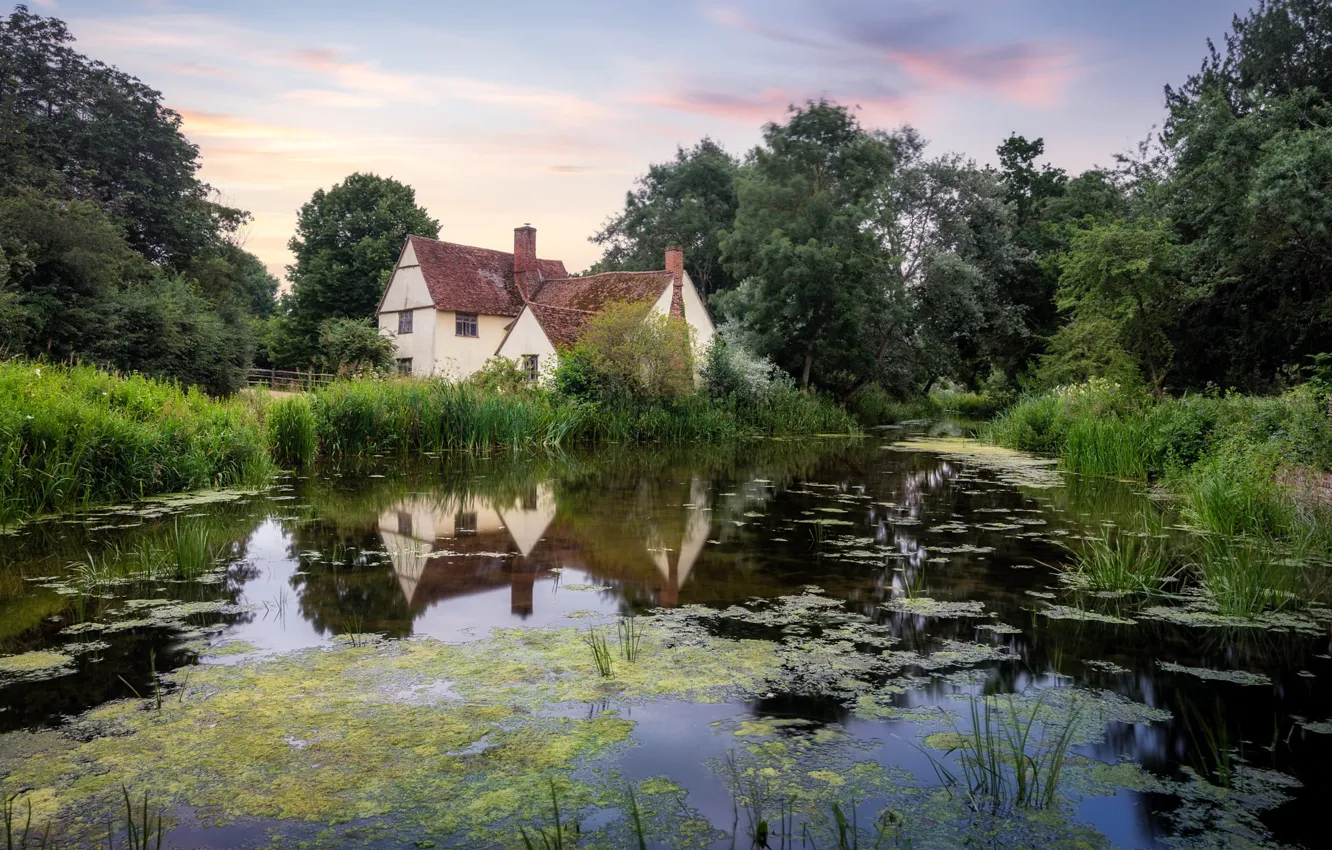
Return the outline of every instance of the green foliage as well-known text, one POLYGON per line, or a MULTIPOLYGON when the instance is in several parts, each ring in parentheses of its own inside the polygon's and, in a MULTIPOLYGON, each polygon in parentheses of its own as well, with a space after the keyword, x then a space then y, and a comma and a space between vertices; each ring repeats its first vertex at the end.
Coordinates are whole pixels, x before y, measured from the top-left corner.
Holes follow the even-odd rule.
MULTIPOLYGON (((1103 362, 1118 372, 1124 369, 1123 361, 1128 358, 1156 391, 1162 391, 1175 352, 1167 331, 1178 315, 1182 294, 1178 273, 1174 237, 1167 223, 1156 221, 1131 221, 1115 219, 1073 233, 1068 251, 1057 259, 1060 272, 1057 302, 1060 310, 1070 315, 1070 324, 1059 330, 1051 345, 1051 358, 1064 364, 1077 352, 1103 362), (1086 352, 1088 338, 1096 341, 1086 352)), ((1058 368, 1053 362, 1047 372, 1058 368)))
POLYGON ((294 468, 309 466, 315 459, 318 447, 315 418, 308 399, 303 395, 273 400, 266 408, 266 427, 267 441, 273 461, 282 466, 294 468))
POLYGON ((723 264, 744 283, 715 302, 720 312, 743 323, 756 339, 756 350, 800 377, 801 384, 835 384, 838 370, 856 370, 863 364, 865 330, 884 313, 881 281, 886 259, 871 228, 876 191, 893 166, 892 150, 886 142, 861 128, 848 109, 822 100, 793 110, 786 124, 765 126, 763 146, 755 149, 739 182, 739 206, 733 227, 721 238, 723 264))
POLYGON ((533 389, 533 385, 526 371, 521 368, 517 361, 506 357, 496 356, 487 360, 481 369, 469 376, 468 382, 483 390, 502 394, 523 392, 533 389))
POLYGON ((678 149, 674 161, 651 165, 646 175, 639 178, 637 188, 627 193, 624 210, 608 220, 591 241, 606 248, 594 271, 623 270, 652 270, 661 268, 666 247, 676 246, 684 250, 686 270, 706 302, 710 295, 733 288, 735 282, 720 262, 720 233, 733 225, 738 203, 735 185, 740 165, 715 141, 705 138, 690 150, 678 149))
POLYGON ((287 270, 293 289, 284 304, 282 344, 272 348, 272 356, 279 365, 306 366, 318 358, 318 338, 322 323, 331 319, 372 319, 389 276, 409 234, 435 238, 440 225, 416 204, 415 191, 401 182, 371 174, 354 173, 328 190, 319 189, 298 213, 296 232, 288 244, 296 260, 287 270))
POLYGON ((180 132, 180 115, 162 105, 161 94, 130 75, 77 53, 71 46, 74 40, 63 21, 32 14, 20 5, 0 25, 0 56, 4 56, 4 73, 0 75, 0 99, 5 115, 5 137, 0 149, 0 192, 26 187, 60 199, 98 203, 123 226, 129 246, 145 258, 173 270, 184 270, 198 257, 221 249, 223 238, 245 220, 246 214, 211 201, 212 190, 197 178, 198 150, 180 132))
POLYGON ((0 521, 99 502, 123 500, 150 495, 259 481, 268 473, 262 427, 254 410, 239 401, 214 402, 197 391, 140 377, 121 378, 87 367, 68 367, 0 362, 0 521))
POLYGON ((329 319, 320 324, 319 348, 321 363, 325 371, 340 375, 361 375, 377 371, 385 371, 393 366, 396 350, 394 341, 380 332, 377 322, 373 319, 329 319))
POLYGON ((589 320, 572 352, 563 358, 556 370, 556 385, 563 394, 589 401, 617 402, 627 399, 637 400, 678 398, 692 391, 694 374, 689 325, 682 320, 657 313, 649 302, 626 302, 611 305, 589 320))
POLYGON ((1073 562, 1063 566, 1067 580, 1077 587, 1102 591, 1156 593, 1162 591, 1165 583, 1177 573, 1168 543, 1159 530, 1150 526, 1136 531, 1117 528, 1106 524, 1102 529, 1102 533, 1069 550, 1073 553, 1073 562))

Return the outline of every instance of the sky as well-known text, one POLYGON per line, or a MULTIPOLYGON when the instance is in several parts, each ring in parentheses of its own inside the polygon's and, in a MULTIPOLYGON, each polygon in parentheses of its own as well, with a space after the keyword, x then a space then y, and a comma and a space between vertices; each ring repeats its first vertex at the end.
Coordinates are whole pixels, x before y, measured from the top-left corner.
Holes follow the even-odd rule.
POLYGON ((203 179, 254 217, 243 234, 244 244, 282 277, 298 209, 312 194, 359 170, 391 176, 412 186, 448 241, 511 251, 513 228, 529 222, 538 229, 538 253, 580 271, 595 262, 601 250, 587 240, 622 204, 637 175, 708 135, 740 155, 760 142, 763 123, 781 120, 790 104, 824 96, 855 107, 862 124, 887 130, 909 122, 931 141, 931 153, 959 152, 986 164, 1009 132, 1045 139, 1048 162, 1076 173, 1134 148, 1161 121, 1164 84, 1179 82, 1199 67, 1209 37, 1218 40, 1246 0, 678 0, 671 2, 523 0, 326 0, 320 3, 255 0, 28 0, 33 11, 67 20, 81 51, 143 79, 183 116, 183 132, 200 147, 203 179))

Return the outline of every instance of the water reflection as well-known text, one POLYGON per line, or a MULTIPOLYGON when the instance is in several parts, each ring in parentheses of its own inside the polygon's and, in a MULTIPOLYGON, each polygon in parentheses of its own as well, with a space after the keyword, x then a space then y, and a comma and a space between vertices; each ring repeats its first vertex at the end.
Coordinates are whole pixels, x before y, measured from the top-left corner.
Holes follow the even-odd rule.
MULTIPOLYGON (((1012 660, 980 666, 971 678, 927 674, 894 702, 900 710, 948 705, 955 694, 1020 692, 1033 686, 1093 688, 1170 712, 1170 721, 1116 725, 1081 753, 1110 763, 1126 755, 1161 777, 1177 776, 1185 766, 1223 785, 1241 763, 1287 772, 1304 782, 1297 803, 1278 809, 1271 821, 1295 841, 1312 834, 1305 818, 1332 785, 1324 768, 1332 737, 1310 733, 1293 718, 1332 719, 1328 638, 1253 629, 1199 631, 1145 619, 1134 625, 1048 618, 1039 614, 1048 597, 1105 617, 1133 619, 1133 601, 1072 594, 1059 586, 1048 566, 1067 556, 1060 545, 1110 520, 1127 526, 1170 510, 1129 484, 1069 477, 1056 487, 1019 486, 958 457, 887 451, 871 440, 858 443, 756 443, 738 450, 645 453, 610 451, 579 458, 455 460, 286 480, 268 492, 160 516, 125 513, 32 524, 0 542, 0 653, 14 654, 100 640, 106 647, 78 655, 67 676, 0 686, 0 725, 10 729, 52 721, 151 685, 150 652, 159 670, 197 662, 228 663, 217 648, 238 640, 270 652, 317 645, 349 632, 473 639, 494 626, 542 626, 585 611, 610 613, 695 604, 718 607, 796 593, 813 584, 893 634, 897 649, 925 652, 947 640, 1005 646, 1012 660), (173 547, 185 520, 205 524, 215 571, 207 581, 184 581, 140 571, 135 563, 173 547), (1201 669, 1262 671, 1271 687, 1247 687, 1162 672, 1161 660, 1201 669), (144 622, 136 601, 217 602, 219 608, 168 621, 144 622), (982 616, 942 618, 918 613, 902 602, 983 602, 982 616), (86 585, 73 565, 87 561, 119 566, 106 584, 86 585)), ((818 694, 775 693, 744 708, 756 714, 845 724, 882 737, 884 725, 851 718, 844 701, 818 694)), ((1130 844, 1165 833, 1165 801, 1127 796, 1104 807, 1097 820, 1133 822, 1119 834, 1130 844)), ((884 749, 884 759, 917 767, 920 756, 904 745, 884 749)), ((649 747, 632 759, 664 766, 672 754, 649 747)))

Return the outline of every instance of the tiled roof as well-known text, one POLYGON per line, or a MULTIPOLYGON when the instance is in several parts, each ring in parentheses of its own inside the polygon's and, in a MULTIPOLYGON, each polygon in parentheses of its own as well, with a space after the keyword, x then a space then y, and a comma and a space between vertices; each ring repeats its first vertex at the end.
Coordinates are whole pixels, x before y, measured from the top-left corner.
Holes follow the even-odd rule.
MULTIPOLYGON (((412 235, 410 241, 436 309, 494 315, 518 316, 524 301, 514 282, 514 256, 509 253, 439 241, 412 235)), ((539 269, 543 277, 566 278, 568 273, 561 261, 538 259, 539 269)))
POLYGON ((568 348, 576 343, 590 318, 612 303, 656 300, 672 282, 671 273, 663 271, 643 272, 609 272, 585 277, 545 280, 537 290, 529 306, 551 343, 558 348, 568 348))
POLYGON ((662 271, 642 272, 609 272, 578 278, 548 279, 544 281, 533 296, 533 301, 544 305, 597 312, 610 303, 626 301, 639 301, 658 297, 671 282, 670 273, 662 271))

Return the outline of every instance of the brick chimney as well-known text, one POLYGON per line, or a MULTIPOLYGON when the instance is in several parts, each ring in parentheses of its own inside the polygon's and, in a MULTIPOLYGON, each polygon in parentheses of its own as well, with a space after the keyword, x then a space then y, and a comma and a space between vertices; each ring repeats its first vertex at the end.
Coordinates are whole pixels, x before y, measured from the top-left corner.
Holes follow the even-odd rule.
POLYGON ((515 276, 526 273, 535 274, 538 270, 535 245, 536 239, 536 229, 528 223, 514 229, 514 268, 515 276))
POLYGON ((668 246, 665 251, 666 270, 671 273, 673 281, 673 290, 670 315, 674 317, 684 317, 683 298, 684 257, 682 248, 675 246, 668 246))

